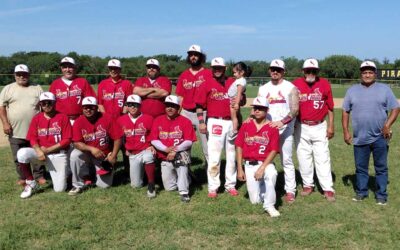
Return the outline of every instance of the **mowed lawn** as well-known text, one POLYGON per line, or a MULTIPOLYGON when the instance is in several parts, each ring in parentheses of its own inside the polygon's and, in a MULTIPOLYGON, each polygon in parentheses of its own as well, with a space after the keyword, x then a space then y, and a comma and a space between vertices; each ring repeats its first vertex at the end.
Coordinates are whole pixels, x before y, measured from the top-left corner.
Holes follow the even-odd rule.
MULTIPOLYGON (((354 165, 352 147, 344 144, 340 124, 340 110, 336 110, 336 135, 331 141, 330 146, 337 201, 333 203, 328 203, 318 191, 307 197, 297 197, 295 204, 289 205, 283 202, 283 174, 281 166, 277 164, 279 174, 277 188, 278 192, 277 207, 281 213, 281 217, 273 219, 264 213, 261 205, 251 205, 246 195, 246 188, 242 182, 238 184, 240 195, 234 198, 222 192, 216 200, 207 199, 207 189, 204 166, 198 142, 193 149, 193 172, 197 179, 193 184, 191 190, 191 202, 187 204, 181 203, 177 193, 165 191, 159 187, 157 198, 149 201, 146 196, 146 188, 132 189, 123 175, 122 166, 117 170, 114 186, 105 190, 93 188, 76 197, 71 197, 66 193, 54 193, 49 185, 42 188, 41 192, 25 200, 18 198, 22 189, 15 184, 16 176, 9 149, 0 148, 1 171, 0 180, 0 249, 196 249, 279 249, 325 249, 329 248, 352 249, 397 249, 400 241, 400 217, 399 213, 400 201, 400 171, 398 159, 399 151, 399 123, 393 128, 394 136, 390 143, 389 166, 389 200, 387 206, 376 206, 373 194, 367 199, 359 203, 353 202, 354 165)), ((374 184, 374 178, 371 178, 371 188, 374 184)), ((242 112, 247 114, 250 110, 246 109, 242 112)), ((298 191, 302 187, 299 180, 298 191)))

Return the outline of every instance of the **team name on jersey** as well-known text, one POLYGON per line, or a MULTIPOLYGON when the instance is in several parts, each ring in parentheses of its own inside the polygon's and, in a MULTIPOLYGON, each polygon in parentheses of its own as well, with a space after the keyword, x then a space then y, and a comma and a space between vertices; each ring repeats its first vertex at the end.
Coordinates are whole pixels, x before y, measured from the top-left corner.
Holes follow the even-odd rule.
POLYGON ((228 94, 223 92, 219 92, 217 89, 213 88, 212 90, 211 88, 210 99, 216 100, 220 100, 229 99, 228 94))
POLYGON ((269 139, 268 132, 266 131, 264 131, 260 137, 259 135, 253 136, 249 136, 247 132, 245 134, 244 142, 248 145, 259 144, 264 145, 268 145, 270 140, 269 139))
POLYGON ((105 138, 107 137, 107 133, 105 129, 100 125, 96 128, 96 131, 91 133, 87 132, 87 130, 86 129, 82 129, 81 132, 85 142, 95 141, 96 139, 105 138))
POLYGON ((190 82, 186 80, 188 79, 184 79, 183 82, 183 87, 186 89, 190 89, 199 87, 204 81, 205 81, 204 76, 199 76, 199 77, 196 81, 190 82))
POLYGON ((163 131, 162 127, 160 125, 159 128, 159 138, 162 139, 166 139, 170 138, 171 139, 181 139, 183 134, 183 133, 178 125, 174 129, 174 131, 163 131))
POLYGON ((125 95, 124 91, 123 91, 122 87, 119 87, 115 93, 107 93, 107 91, 105 90, 101 91, 103 92, 102 98, 103 96, 103 100, 111 100, 115 98, 116 99, 124 99, 125 95))
POLYGON ((63 91, 60 89, 56 89, 56 98, 59 99, 65 99, 69 97, 67 96, 81 96, 82 94, 82 90, 76 85, 74 85, 71 90, 63 91))
POLYGON ((38 136, 56 135, 60 135, 61 133, 61 128, 58 124, 58 122, 54 122, 51 126, 53 127, 45 128, 38 128, 38 136))
POLYGON ((285 98, 282 94, 279 90, 276 96, 271 96, 271 95, 269 92, 266 97, 268 100, 269 104, 286 103, 286 99, 285 98))
POLYGON ((306 94, 300 94, 300 96, 299 100, 302 102, 304 102, 310 100, 314 101, 318 101, 322 100, 322 94, 319 89, 320 88, 316 88, 313 93, 308 93, 310 94, 304 93, 306 94))
POLYGON ((122 128, 126 137, 131 137, 136 135, 141 136, 146 135, 147 130, 146 129, 143 123, 140 123, 138 126, 138 128, 132 129, 126 128, 124 125, 122 128))

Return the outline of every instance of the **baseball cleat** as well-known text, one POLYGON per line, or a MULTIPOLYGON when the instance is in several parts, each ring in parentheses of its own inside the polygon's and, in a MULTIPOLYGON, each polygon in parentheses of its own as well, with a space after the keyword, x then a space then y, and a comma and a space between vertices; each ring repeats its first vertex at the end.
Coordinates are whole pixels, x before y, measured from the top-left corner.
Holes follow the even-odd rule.
POLYGON ((218 195, 216 191, 211 191, 208 193, 208 197, 211 198, 217 198, 218 195))
POLYGON ((271 216, 269 217, 278 217, 280 216, 280 212, 273 207, 271 207, 264 210, 271 216))
POLYGON ((182 194, 181 196, 180 194, 181 201, 185 203, 188 203, 190 200, 190 198, 188 194, 182 194))
POLYGON ((354 200, 352 201, 359 202, 365 199, 366 197, 365 196, 357 195, 351 199, 354 200))
POLYGON ((149 190, 147 190, 147 197, 150 199, 152 199, 156 197, 156 193, 154 189, 152 192, 149 190))
POLYGON ((310 195, 313 191, 313 187, 309 187, 305 186, 300 194, 302 196, 306 196, 310 195))
POLYGON ((24 199, 29 197, 32 196, 33 192, 33 191, 36 187, 36 181, 34 180, 26 180, 26 185, 25 183, 24 191, 21 193, 20 197, 24 199))
POLYGON ((387 205, 387 201, 384 199, 376 199, 376 204, 379 205, 383 206, 387 205))
POLYGON ((326 201, 333 202, 336 200, 335 197, 335 193, 331 191, 325 191, 324 193, 324 197, 328 200, 326 201))
POLYGON ((239 194, 239 193, 235 188, 231 188, 231 189, 225 191, 227 192, 232 196, 238 196, 239 194))
POLYGON ((82 188, 78 187, 73 187, 68 193, 68 195, 73 196, 75 196, 81 193, 82 193, 83 189, 82 191, 82 188))
POLYGON ((40 177, 39 179, 38 177, 37 183, 42 186, 42 185, 46 185, 47 181, 44 177, 40 177))
POLYGON ((285 201, 289 204, 291 204, 295 202, 295 194, 288 192, 287 192, 285 196, 285 201))

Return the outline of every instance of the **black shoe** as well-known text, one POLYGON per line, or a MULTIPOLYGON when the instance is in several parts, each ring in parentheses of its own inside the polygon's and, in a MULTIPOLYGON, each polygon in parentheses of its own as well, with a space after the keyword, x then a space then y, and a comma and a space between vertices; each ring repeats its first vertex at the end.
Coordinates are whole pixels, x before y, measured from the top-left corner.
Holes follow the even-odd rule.
POLYGON ((190 201, 190 198, 188 194, 182 194, 181 196, 180 194, 181 200, 182 202, 187 203, 190 201))
POLYGON ((351 199, 354 200, 352 201, 359 202, 365 199, 367 197, 365 196, 357 195, 351 199))
POLYGON ((377 199, 376 200, 376 204, 379 205, 383 206, 387 205, 387 201, 384 199, 379 198, 377 199))

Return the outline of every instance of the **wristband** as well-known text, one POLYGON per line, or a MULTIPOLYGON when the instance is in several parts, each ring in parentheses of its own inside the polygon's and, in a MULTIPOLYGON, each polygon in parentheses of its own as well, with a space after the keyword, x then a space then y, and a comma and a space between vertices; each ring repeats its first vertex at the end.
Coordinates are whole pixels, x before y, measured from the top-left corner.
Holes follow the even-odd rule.
POLYGON ((291 122, 292 120, 292 118, 288 115, 282 119, 281 122, 285 125, 291 122))

